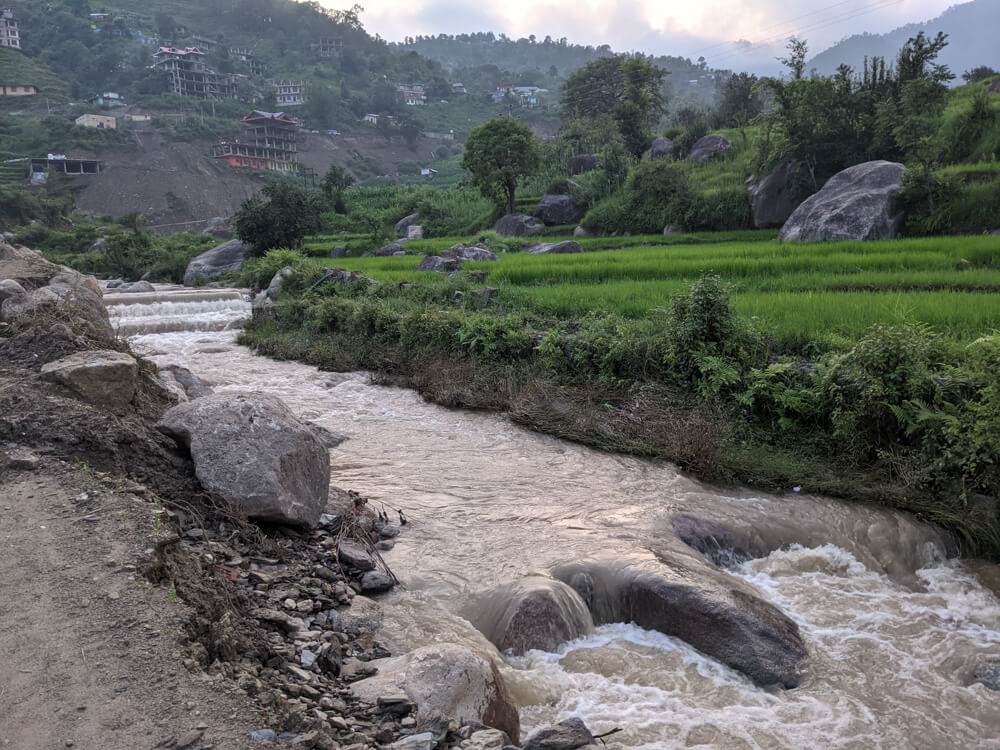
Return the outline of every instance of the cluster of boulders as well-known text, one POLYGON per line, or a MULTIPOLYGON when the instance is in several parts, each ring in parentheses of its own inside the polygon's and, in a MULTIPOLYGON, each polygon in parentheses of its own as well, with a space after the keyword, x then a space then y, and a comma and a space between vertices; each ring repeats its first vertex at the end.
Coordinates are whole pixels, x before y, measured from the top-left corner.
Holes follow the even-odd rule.
POLYGON ((443 251, 438 255, 425 256, 415 270, 424 271, 435 271, 445 273, 453 273, 461 268, 462 264, 466 261, 499 261, 499 257, 489 249, 481 245, 466 245, 459 243, 443 251))

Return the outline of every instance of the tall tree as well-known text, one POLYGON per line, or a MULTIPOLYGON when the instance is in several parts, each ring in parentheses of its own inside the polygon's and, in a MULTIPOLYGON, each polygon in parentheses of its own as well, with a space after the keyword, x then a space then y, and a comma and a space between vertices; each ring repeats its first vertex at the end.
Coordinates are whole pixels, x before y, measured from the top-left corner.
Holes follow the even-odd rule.
POLYGON ((234 218, 235 233, 238 238, 251 245, 255 255, 262 255, 272 248, 297 248, 305 237, 319 230, 319 206, 314 196, 288 182, 280 181, 265 186, 260 193, 244 201, 234 218))
POLYGON ((516 188, 520 181, 535 172, 539 165, 539 150, 537 140, 529 127, 511 117, 501 117, 489 121, 471 131, 467 140, 461 166, 471 172, 473 182, 485 197, 495 202, 500 209, 510 213, 514 213, 516 188))

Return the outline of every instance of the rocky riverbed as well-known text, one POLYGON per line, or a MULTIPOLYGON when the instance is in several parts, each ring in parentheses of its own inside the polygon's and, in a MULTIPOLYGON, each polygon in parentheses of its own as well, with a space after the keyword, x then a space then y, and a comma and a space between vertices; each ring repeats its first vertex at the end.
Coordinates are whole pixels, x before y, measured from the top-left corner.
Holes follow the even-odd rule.
MULTIPOLYGON (((480 750, 518 746, 518 717, 494 665, 456 645, 395 656, 379 641, 382 608, 373 598, 398 583, 381 556, 405 528, 349 489, 329 488, 317 517, 251 522, 252 511, 209 487, 197 452, 162 422, 165 412, 206 393, 187 373, 160 374, 151 363, 135 356, 109 325, 100 288, 93 279, 47 262, 30 250, 0 242, 0 536, 0 578, 5 606, 0 629, 0 695, 10 708, 0 720, 0 747, 242 748, 258 742, 309 748, 357 750, 382 747, 412 750, 458 747, 480 750)), ((596 742, 580 721, 542 730, 522 747, 574 749, 596 742)), ((257 465, 254 455, 241 455, 239 466, 257 465)))

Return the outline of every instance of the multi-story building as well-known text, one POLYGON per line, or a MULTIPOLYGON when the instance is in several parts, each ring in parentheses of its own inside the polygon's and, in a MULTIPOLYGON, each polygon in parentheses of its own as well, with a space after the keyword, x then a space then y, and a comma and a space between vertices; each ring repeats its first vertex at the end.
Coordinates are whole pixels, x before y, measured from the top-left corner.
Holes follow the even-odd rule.
POLYGON ((305 101, 302 89, 302 83, 293 83, 280 81, 274 84, 275 90, 276 104, 280 107, 302 105, 305 101))
POLYGON ((319 58, 330 58, 336 56, 340 51, 342 47, 342 41, 328 38, 324 38, 310 45, 312 49, 319 58))
POLYGON ((229 75, 217 73, 206 66, 203 61, 204 53, 196 47, 189 47, 182 49, 170 47, 160 47, 153 55, 155 68, 167 73, 171 93, 183 96, 190 96, 205 99, 236 98, 237 91, 235 79, 229 75))
POLYGON ((20 50, 21 48, 18 25, 12 10, 8 8, 0 10, 0 46, 20 50))
POLYGON ((406 105, 413 106, 421 106, 425 104, 426 97, 424 88, 422 84, 399 84, 396 86, 397 92, 401 94, 406 105))
POLYGON ((302 166, 296 161, 297 149, 296 139, 299 123, 284 112, 266 112, 255 110, 241 120, 243 130, 239 138, 232 141, 224 141, 216 145, 213 150, 214 157, 224 160, 233 166, 284 172, 298 172, 302 166))

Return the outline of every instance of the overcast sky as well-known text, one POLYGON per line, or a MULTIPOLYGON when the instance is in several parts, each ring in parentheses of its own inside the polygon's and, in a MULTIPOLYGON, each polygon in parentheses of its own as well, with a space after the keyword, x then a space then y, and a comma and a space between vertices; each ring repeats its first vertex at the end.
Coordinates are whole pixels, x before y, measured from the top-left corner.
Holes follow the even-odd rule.
MULTIPOLYGON (((406 36, 484 31, 503 32, 515 39, 533 34, 540 40, 547 35, 582 44, 610 44, 615 51, 637 51, 697 58, 703 55, 711 67, 755 70, 770 64, 792 33, 808 40, 811 55, 818 53, 845 37, 861 32, 884 33, 907 23, 929 20, 960 0, 507 0, 495 3, 475 0, 357 0, 366 9, 361 18, 367 31, 390 41, 400 41, 406 36)), ((332 7, 347 7, 350 1, 321 0, 322 4, 332 7)))

